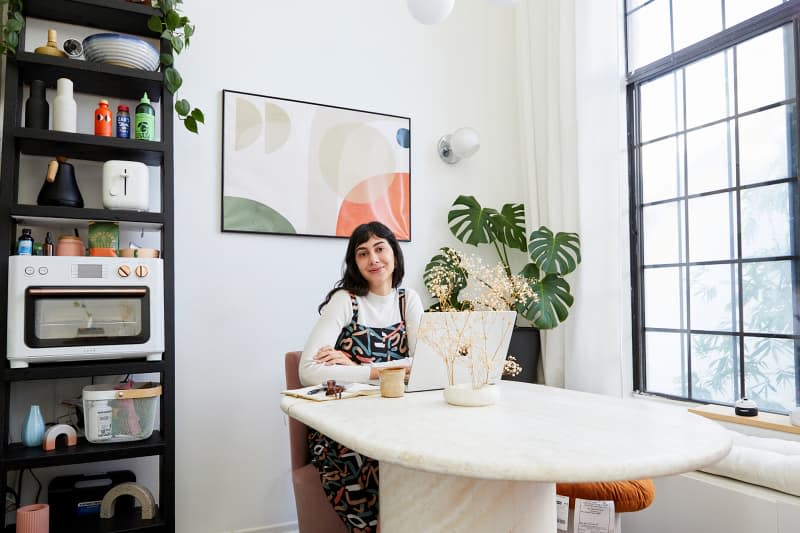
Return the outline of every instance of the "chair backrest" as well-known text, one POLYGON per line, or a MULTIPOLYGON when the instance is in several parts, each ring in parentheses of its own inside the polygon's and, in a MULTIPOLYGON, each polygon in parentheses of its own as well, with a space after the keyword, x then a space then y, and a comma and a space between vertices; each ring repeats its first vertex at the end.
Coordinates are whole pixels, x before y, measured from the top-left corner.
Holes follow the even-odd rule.
MULTIPOLYGON (((308 427, 295 419, 289 417, 289 430, 292 471, 304 466, 310 462, 307 440, 308 427)), ((303 387, 299 377, 299 365, 302 353, 299 351, 290 351, 285 354, 285 376, 287 389, 295 389, 303 387)))

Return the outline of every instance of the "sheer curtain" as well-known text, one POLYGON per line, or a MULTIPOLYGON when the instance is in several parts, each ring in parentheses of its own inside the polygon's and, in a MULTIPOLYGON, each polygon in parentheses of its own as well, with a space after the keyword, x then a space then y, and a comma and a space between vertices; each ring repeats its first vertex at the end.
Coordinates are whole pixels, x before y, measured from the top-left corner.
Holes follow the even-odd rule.
MULTIPOLYGON (((554 231, 579 231, 579 210, 576 143, 575 52, 575 0, 528 0, 518 4, 517 41, 519 75, 521 151, 528 189, 524 204, 527 215, 528 233, 544 224, 554 231)), ((569 320, 555 329, 542 332, 542 351, 540 381, 552 386, 565 386, 565 361, 570 345, 570 332, 575 320, 569 320)), ((573 276, 569 280, 575 292, 573 276)))

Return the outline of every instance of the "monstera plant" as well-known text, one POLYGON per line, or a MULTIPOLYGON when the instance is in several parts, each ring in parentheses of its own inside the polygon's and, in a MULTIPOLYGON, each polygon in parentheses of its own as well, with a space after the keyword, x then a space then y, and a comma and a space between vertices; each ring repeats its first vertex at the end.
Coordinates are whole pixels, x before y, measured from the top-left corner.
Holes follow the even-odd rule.
MULTIPOLYGON (((563 278, 575 270, 581 261, 579 236, 575 233, 553 232, 544 225, 532 232, 526 240, 524 224, 524 206, 520 204, 504 204, 500 210, 482 207, 474 197, 461 195, 455 200, 448 216, 448 224, 453 235, 462 243, 472 245, 489 244, 493 246, 507 277, 514 277, 509 259, 509 252, 517 251, 527 254, 529 261, 518 274, 525 278, 531 289, 532 295, 515 304, 515 310, 539 329, 552 329, 568 318, 569 309, 574 302, 569 283, 563 278)), ((469 283, 469 274, 459 263, 460 255, 447 248, 442 248, 425 267, 423 279, 429 290, 443 270, 449 273, 452 289, 447 295, 448 302, 436 302, 431 310, 437 310, 443 307, 459 310, 470 304, 459 299, 459 294, 469 283)))

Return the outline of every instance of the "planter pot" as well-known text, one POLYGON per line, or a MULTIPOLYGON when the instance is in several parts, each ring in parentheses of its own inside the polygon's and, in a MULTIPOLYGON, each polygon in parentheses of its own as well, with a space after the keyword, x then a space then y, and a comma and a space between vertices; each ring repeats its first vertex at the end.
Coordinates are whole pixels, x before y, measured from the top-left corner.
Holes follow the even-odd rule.
POLYGON ((16 533, 49 533, 49 505, 45 504, 33 504, 21 507, 17 510, 16 517, 16 533))
POLYGON ((474 389, 471 384, 458 384, 447 386, 444 390, 444 397, 446 402, 451 405, 472 407, 494 405, 499 397, 499 391, 497 386, 491 385, 486 385, 478 389, 474 389))
POLYGON ((513 355, 518 363, 522 366, 522 372, 516 376, 503 376, 503 380, 517 381, 531 383, 537 383, 537 371, 540 352, 540 334, 538 329, 531 327, 523 327, 515 326, 512 335, 509 346, 508 355, 513 355))

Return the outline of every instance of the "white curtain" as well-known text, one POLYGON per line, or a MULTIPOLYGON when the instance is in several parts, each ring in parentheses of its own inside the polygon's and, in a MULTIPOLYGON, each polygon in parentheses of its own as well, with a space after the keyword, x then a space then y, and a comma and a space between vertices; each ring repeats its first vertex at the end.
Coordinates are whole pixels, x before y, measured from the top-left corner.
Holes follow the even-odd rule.
MULTIPOLYGON (((520 106, 521 151, 528 190, 525 204, 528 232, 544 224, 554 231, 579 231, 579 218, 576 139, 575 59, 575 0, 528 0, 518 4, 517 36, 520 106)), ((554 329, 542 332, 542 371, 539 380, 549 385, 565 386, 565 361, 573 321, 569 320, 554 329)))

